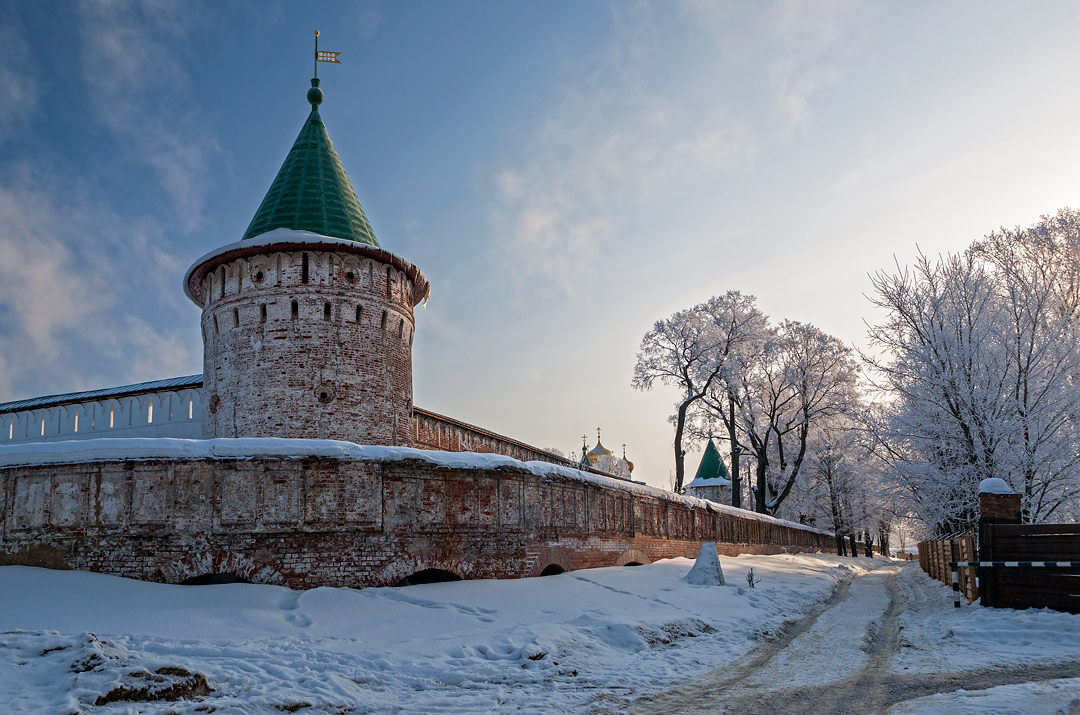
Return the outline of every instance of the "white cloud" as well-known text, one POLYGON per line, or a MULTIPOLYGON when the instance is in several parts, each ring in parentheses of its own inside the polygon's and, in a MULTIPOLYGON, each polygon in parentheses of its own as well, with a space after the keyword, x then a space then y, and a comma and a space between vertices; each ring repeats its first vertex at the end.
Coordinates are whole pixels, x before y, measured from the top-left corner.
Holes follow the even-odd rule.
POLYGON ((24 30, 16 20, 5 18, 5 22, 0 23, 0 139, 5 138, 10 127, 28 118, 36 106, 38 94, 29 46, 23 36, 24 30))
MULTIPOLYGON (((184 266, 153 241, 154 229, 129 223, 107 210, 97 196, 83 187, 44 182, 24 166, 16 169, 0 188, 0 310, 0 400, 98 386, 125 380, 147 379, 186 373, 197 363, 196 351, 170 310, 184 266), (139 312, 159 316, 153 324, 138 316, 139 312)), ((194 316, 198 309, 186 306, 194 316)))
POLYGON ((171 50, 170 43, 196 29, 195 13, 187 12, 185 4, 155 0, 83 0, 81 5, 84 72, 99 120, 115 135, 120 143, 131 145, 128 158, 150 166, 172 199, 181 227, 190 231, 200 224, 204 200, 203 187, 210 157, 218 147, 203 118, 190 108, 191 82, 187 72, 171 50))
POLYGON ((782 3, 734 11, 727 6, 690 1, 680 17, 646 3, 615 7, 615 35, 609 46, 598 49, 572 75, 546 109, 518 139, 520 158, 503 163, 494 176, 500 202, 493 212, 495 233, 516 278, 538 278, 560 283, 568 293, 617 236, 620 242, 655 242, 658 238, 640 233, 650 216, 715 180, 750 171, 763 147, 788 140, 792 129, 808 121, 813 95, 840 78, 834 55, 850 34, 851 3, 782 3), (744 37, 750 28, 761 28, 766 42, 747 48, 744 37), (696 61, 679 63, 681 52, 690 52, 696 61))

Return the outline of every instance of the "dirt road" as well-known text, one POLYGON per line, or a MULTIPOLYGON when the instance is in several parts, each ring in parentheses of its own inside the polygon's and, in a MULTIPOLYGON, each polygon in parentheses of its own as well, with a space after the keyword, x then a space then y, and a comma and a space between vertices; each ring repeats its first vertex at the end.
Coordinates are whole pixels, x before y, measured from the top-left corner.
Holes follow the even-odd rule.
POLYGON ((1080 663, 1072 662, 1045 665, 983 668, 961 672, 909 674, 893 670, 893 661, 903 644, 899 617, 909 603, 896 582, 902 568, 918 568, 917 564, 885 567, 838 585, 830 599, 799 620, 788 625, 774 640, 759 647, 735 663, 666 692, 634 702, 629 712, 652 715, 673 713, 822 713, 883 713, 897 703, 927 695, 964 689, 969 691, 1010 684, 1080 676, 1080 663))

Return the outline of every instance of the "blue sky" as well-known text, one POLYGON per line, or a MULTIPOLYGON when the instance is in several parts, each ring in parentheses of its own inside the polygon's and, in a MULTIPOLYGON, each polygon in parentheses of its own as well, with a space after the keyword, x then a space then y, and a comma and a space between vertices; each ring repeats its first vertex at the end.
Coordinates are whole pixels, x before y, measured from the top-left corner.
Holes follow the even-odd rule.
POLYGON ((626 443, 639 479, 666 486, 671 469, 670 388, 640 394, 629 387, 637 344, 652 322, 730 288, 753 293, 771 318, 808 321, 858 347, 874 314, 864 297, 870 273, 924 252, 954 251, 1001 225, 1025 225, 1063 206, 1080 204, 1080 6, 1074 3, 644 2, 174 2, 0 2, 0 400, 200 372, 199 311, 181 293, 182 273, 200 254, 240 238, 305 118, 313 29, 321 29, 321 48, 341 52, 341 65, 319 65, 326 99, 320 111, 382 246, 418 264, 434 284, 431 301, 416 312, 415 403, 535 444, 570 449, 601 426, 609 448, 626 443))

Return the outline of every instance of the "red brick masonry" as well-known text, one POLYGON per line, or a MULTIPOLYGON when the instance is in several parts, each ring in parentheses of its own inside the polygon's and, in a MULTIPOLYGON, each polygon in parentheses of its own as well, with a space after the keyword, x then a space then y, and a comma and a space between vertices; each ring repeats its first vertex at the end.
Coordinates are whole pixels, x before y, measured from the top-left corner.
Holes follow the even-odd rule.
POLYGON ((1019 523, 1021 515, 1021 495, 1014 494, 980 493, 980 517, 984 520, 989 520, 997 522, 1019 523))
POLYGON ((832 536, 818 530, 720 508, 651 489, 555 474, 539 475, 525 467, 447 468, 419 459, 260 458, 248 459, 167 459, 8 467, 0 469, 0 563, 83 569, 172 584, 204 573, 232 573, 255 582, 306 588, 321 586, 385 586, 426 568, 444 569, 465 578, 514 578, 538 575, 552 563, 568 570, 635 563, 676 556, 694 557, 703 541, 716 541, 721 554, 831 551, 832 536))

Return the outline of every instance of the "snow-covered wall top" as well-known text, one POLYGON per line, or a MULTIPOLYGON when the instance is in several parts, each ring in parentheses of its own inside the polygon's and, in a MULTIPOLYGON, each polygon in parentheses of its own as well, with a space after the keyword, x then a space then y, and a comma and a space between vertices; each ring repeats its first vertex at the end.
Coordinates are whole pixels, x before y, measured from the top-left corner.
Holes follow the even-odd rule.
POLYGON ((523 469, 539 476, 555 475, 626 492, 656 498, 744 518, 826 534, 827 531, 701 499, 545 462, 535 461, 523 462, 503 455, 466 452, 450 452, 400 447, 359 445, 349 442, 329 440, 267 438, 216 439, 208 440, 160 438, 107 438, 0 446, 0 468, 119 461, 162 461, 292 459, 315 458, 387 462, 392 461, 417 460, 441 467, 460 469, 489 469, 508 468, 523 469))

